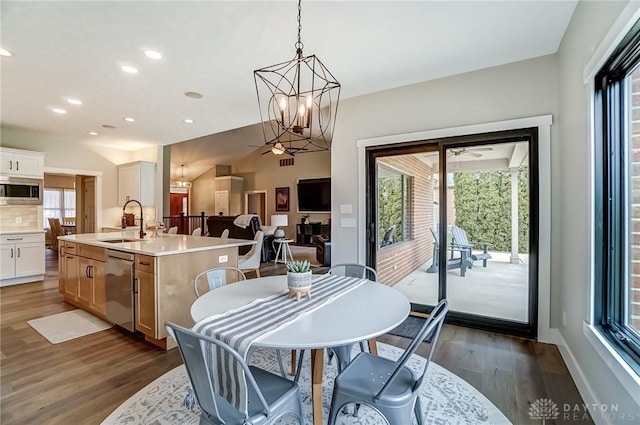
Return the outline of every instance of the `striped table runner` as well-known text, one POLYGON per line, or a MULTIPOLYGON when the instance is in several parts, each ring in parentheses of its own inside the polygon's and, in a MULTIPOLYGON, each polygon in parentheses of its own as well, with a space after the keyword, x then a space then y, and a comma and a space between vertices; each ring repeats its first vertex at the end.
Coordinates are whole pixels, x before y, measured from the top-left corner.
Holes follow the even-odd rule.
MULTIPOLYGON (((287 297, 286 292, 255 300, 249 304, 224 313, 203 319, 194 326, 193 330, 224 342, 233 348, 245 359, 252 343, 296 319, 300 315, 316 309, 364 283, 366 279, 325 274, 312 283, 312 298, 299 301, 287 297)), ((212 346, 206 356, 214 375, 215 391, 244 413, 247 414, 247 386, 244 372, 237 365, 229 354, 212 346)))

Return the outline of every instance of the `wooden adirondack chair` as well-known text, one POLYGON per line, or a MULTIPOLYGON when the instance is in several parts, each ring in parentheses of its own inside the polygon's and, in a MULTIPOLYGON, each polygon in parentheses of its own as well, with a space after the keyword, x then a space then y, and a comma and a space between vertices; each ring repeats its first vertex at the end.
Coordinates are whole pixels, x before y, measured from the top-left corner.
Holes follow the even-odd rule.
POLYGON ((477 242, 482 245, 483 252, 474 254, 472 251, 473 247, 473 244, 469 242, 466 234, 465 230, 454 225, 451 230, 453 238, 452 244, 462 249, 468 250, 468 255, 471 260, 471 268, 474 261, 479 260, 483 260, 483 267, 487 268, 487 260, 493 258, 488 252, 488 246, 491 244, 484 242, 477 242))
MULTIPOLYGON (((447 259, 447 270, 458 268, 460 268, 460 276, 464 277, 466 273, 466 269, 471 266, 471 261, 468 255, 468 249, 456 247, 448 247, 447 250, 451 252, 450 258, 447 259), (454 258, 454 252, 459 252, 461 257, 454 258)), ((439 243, 438 230, 434 228, 430 228, 434 240, 434 244, 432 264, 427 270, 428 273, 436 273, 438 269, 439 249, 439 243)))

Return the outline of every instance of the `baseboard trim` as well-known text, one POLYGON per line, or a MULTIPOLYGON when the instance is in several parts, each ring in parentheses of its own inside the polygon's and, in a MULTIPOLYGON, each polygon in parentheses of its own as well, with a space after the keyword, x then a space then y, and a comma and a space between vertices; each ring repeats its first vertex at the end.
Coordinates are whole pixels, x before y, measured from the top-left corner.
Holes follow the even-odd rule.
MULTIPOLYGON (((557 346, 573 380, 586 406, 601 406, 600 400, 596 396, 571 350, 560 332, 557 328, 551 328, 549 334, 552 343, 557 346)), ((598 415, 589 408, 593 420, 596 425, 614 425, 606 417, 606 415, 598 415)))

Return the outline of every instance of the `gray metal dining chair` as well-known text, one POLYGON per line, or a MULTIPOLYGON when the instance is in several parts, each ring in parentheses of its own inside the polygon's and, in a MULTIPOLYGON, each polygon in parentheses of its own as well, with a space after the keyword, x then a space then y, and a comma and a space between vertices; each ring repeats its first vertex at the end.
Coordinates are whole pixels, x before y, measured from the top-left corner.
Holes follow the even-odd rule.
MULTIPOLYGON (((227 285, 225 284, 246 280, 246 276, 243 271, 237 268, 228 266, 229 267, 219 267, 208 269, 195 276, 193 284, 196 295, 199 299, 201 295, 200 291, 206 283, 207 292, 227 285)), ((280 371, 282 376, 286 376, 280 350, 276 350, 276 354, 280 371)), ((247 359, 250 359, 253 351, 252 349, 248 354, 247 359)))
POLYGON ((369 405, 382 414, 389 424, 410 424, 415 413, 418 425, 423 425, 422 409, 419 394, 446 315, 448 311, 448 304, 447 300, 442 300, 432 311, 430 315, 400 358, 396 361, 373 355, 365 352, 359 353, 335 379, 328 425, 334 425, 339 411, 348 404, 355 403, 356 407, 361 404, 369 405), (420 373, 416 373, 405 365, 423 341, 428 342, 429 346, 425 364, 420 373))
MULTIPOLYGON (((361 278, 365 278, 377 282, 378 278, 376 270, 368 266, 355 263, 343 263, 341 264, 333 265, 328 271, 329 274, 361 278)), ((338 360, 338 370, 341 372, 350 360, 352 348, 352 344, 351 344, 341 346, 331 347, 328 354, 328 363, 331 363, 334 354, 338 360)), ((360 341, 359 345, 362 352, 366 351, 364 341, 360 341)))
POLYGON ((183 359, 195 397, 202 411, 200 425, 239 424, 247 424, 260 425, 273 424, 285 414, 292 413, 296 415, 300 424, 303 424, 302 405, 297 383, 254 366, 249 366, 235 350, 223 342, 171 323, 167 323, 166 328, 169 334, 176 341, 183 359), (238 403, 229 396, 223 396, 214 389, 219 387, 217 380, 235 376, 215 370, 207 359, 212 344, 218 350, 223 350, 225 357, 233 363, 233 367, 243 369, 247 385, 237 385, 244 394, 239 394, 241 399, 248 400, 246 412, 236 407, 238 403))
POLYGON ((240 269, 233 267, 217 267, 215 268, 208 269, 198 274, 194 279, 193 284, 196 297, 200 297, 201 293, 200 292, 203 288, 205 284, 208 291, 210 291, 223 286, 229 283, 246 280, 246 276, 240 269))

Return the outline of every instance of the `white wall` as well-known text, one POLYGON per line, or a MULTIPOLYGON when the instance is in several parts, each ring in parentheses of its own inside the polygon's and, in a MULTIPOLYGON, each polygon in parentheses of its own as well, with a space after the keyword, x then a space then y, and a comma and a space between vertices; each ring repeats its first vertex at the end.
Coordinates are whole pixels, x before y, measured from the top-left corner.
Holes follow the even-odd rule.
POLYGON ((115 225, 120 222, 119 218, 122 210, 117 204, 117 165, 138 160, 143 160, 155 162, 158 156, 156 147, 134 152, 89 145, 59 137, 54 137, 39 133, 34 133, 14 130, 0 129, 1 146, 36 151, 46 153, 44 163, 45 169, 49 168, 90 171, 102 173, 102 222, 97 225, 115 225))
MULTIPOLYGON (((552 149, 554 182, 557 192, 552 208, 552 240, 554 249, 553 258, 559 259, 553 265, 552 283, 560 288, 559 309, 566 314, 566 327, 561 321, 557 324, 567 349, 574 358, 583 376, 574 378, 580 387, 580 379, 584 379, 583 390, 592 390, 593 402, 606 405, 617 404, 620 413, 636 412, 635 420, 627 423, 640 423, 640 391, 633 389, 636 401, 614 376, 586 338, 583 331, 583 323, 590 318, 592 280, 590 268, 592 228, 591 188, 588 183, 591 177, 590 110, 591 88, 583 82, 584 68, 627 2, 579 2, 558 53, 559 75, 559 114, 556 122, 559 128, 559 143, 553 145, 552 149)), ((600 412, 595 412, 594 419, 598 423, 603 423, 600 412)), ((588 395, 583 394, 586 402, 588 395)))

